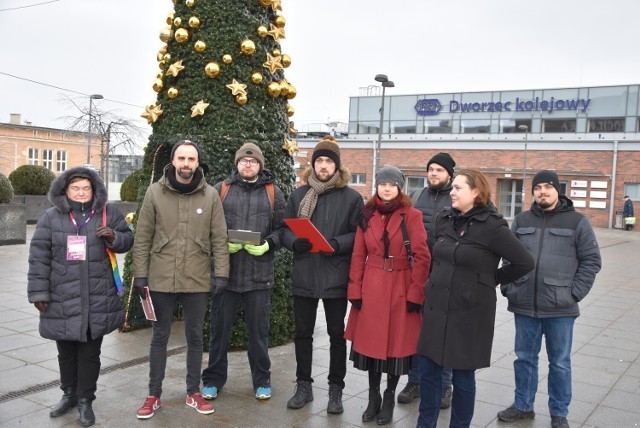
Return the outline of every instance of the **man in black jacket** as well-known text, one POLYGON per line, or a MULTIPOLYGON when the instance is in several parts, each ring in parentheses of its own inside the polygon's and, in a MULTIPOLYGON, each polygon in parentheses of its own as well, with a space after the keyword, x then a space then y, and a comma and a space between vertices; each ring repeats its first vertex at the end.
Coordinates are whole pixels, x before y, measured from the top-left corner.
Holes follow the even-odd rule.
POLYGON ((512 230, 536 259, 535 269, 515 282, 501 285, 501 290, 508 300, 508 310, 514 313, 516 334, 515 339, 515 352, 517 358, 514 362, 515 382, 515 399, 511 407, 498 413, 498 419, 507 422, 534 418, 534 401, 538 383, 538 356, 544 334, 549 364, 548 384, 549 408, 553 428, 568 428, 567 416, 572 394, 571 362, 570 358, 574 323, 580 313, 578 303, 588 294, 601 267, 601 256, 594 232, 588 219, 574 210, 572 201, 560 193, 559 181, 556 173, 545 169, 535 175, 532 182, 534 201, 530 210, 517 215, 512 224, 512 230))
POLYGON ((306 184, 291 192, 284 218, 308 218, 335 250, 331 253, 311 252, 313 246, 307 239, 297 238, 289 228, 283 228, 283 244, 294 253, 292 276, 292 291, 294 298, 296 368, 297 386, 294 396, 288 401, 287 406, 293 409, 302 408, 313 399, 311 372, 312 368, 313 338, 318 302, 322 298, 330 341, 329 393, 328 414, 343 413, 342 394, 346 372, 346 341, 343 336, 345 327, 344 321, 347 307, 347 293, 351 256, 358 221, 363 204, 362 198, 358 192, 349 188, 350 174, 347 169, 341 166, 339 146, 333 137, 326 136, 317 144, 312 155, 312 163, 302 176, 306 184))

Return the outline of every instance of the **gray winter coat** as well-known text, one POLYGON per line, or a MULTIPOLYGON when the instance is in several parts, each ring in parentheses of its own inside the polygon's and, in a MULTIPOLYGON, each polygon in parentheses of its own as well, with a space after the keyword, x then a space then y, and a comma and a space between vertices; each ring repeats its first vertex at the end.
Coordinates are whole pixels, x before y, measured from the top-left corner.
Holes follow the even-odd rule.
MULTIPOLYGON (((103 211, 108 200, 106 188, 97 173, 87 168, 80 167, 67 170, 54 180, 49 191, 49 199, 54 206, 44 212, 38 221, 30 246, 28 280, 28 302, 49 302, 47 310, 40 314, 40 333, 42 337, 55 340, 86 342, 89 329, 94 340, 118 328, 124 322, 124 313, 114 282, 112 270, 106 250, 106 241, 96 235, 96 229, 102 225, 103 211), (70 205, 65 192, 69 180, 78 173, 88 175, 94 189, 92 207, 94 216, 77 234, 87 237, 87 261, 67 260, 67 237, 76 234, 76 230, 70 218, 70 205)), ((133 235, 122 215, 115 207, 108 205, 107 210, 107 225, 114 230, 116 240, 109 246, 114 252, 123 253, 129 250, 133 243, 133 235)))
MULTIPOLYGON (((261 170, 256 183, 247 183, 240 178, 236 170, 225 180, 230 186, 223 202, 224 215, 228 229, 248 230, 261 233, 262 241, 268 240, 270 246, 269 251, 261 256, 253 256, 243 250, 230 255, 230 271, 229 282, 227 290, 240 293, 255 290, 272 288, 274 279, 274 259, 275 251, 281 246, 280 231, 286 204, 284 196, 281 190, 275 185, 275 197, 273 210, 265 185, 274 182, 275 178, 274 174, 268 170, 261 170)), ((222 186, 222 181, 213 187, 220 193, 222 186)))
POLYGON ((531 210, 518 214, 512 224, 512 230, 536 260, 536 269, 514 282, 501 285, 501 293, 508 298, 508 310, 518 314, 540 318, 571 316, 579 316, 579 302, 588 294, 601 267, 601 257, 597 241, 589 220, 582 214, 575 212, 572 201, 564 196, 560 196, 558 207, 551 211, 544 211, 535 203, 531 206, 531 210))

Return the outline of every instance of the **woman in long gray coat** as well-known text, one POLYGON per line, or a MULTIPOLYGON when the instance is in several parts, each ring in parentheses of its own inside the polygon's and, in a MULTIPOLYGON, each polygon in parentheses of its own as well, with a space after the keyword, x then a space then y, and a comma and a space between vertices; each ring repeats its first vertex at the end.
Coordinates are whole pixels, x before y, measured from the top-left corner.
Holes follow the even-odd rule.
POLYGON ((39 330, 42 337, 56 341, 63 397, 50 413, 53 418, 66 413, 71 408, 78 405, 81 426, 89 426, 95 424, 95 416, 92 409, 100 367, 100 355, 103 336, 118 328, 124 321, 123 309, 118 295, 106 247, 119 254, 128 251, 133 243, 132 233, 120 212, 113 206, 106 207, 108 198, 105 186, 95 171, 82 167, 75 167, 64 172, 52 182, 48 197, 53 206, 44 212, 38 222, 30 245, 28 280, 28 299, 40 312, 40 323, 39 330), (103 212, 106 208, 106 224, 103 224, 103 212))

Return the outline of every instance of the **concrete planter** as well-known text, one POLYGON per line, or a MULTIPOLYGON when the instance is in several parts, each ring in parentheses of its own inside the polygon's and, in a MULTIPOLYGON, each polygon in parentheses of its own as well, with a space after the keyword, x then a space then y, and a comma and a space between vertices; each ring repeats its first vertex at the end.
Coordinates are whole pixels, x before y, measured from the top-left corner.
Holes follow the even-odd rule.
POLYGON ((52 206, 48 199, 47 195, 15 195, 11 203, 23 203, 26 207, 26 224, 35 224, 45 210, 52 206))
POLYGON ((7 204, 0 204, 0 245, 5 245, 26 244, 26 208, 25 204, 15 203, 9 203, 7 204))

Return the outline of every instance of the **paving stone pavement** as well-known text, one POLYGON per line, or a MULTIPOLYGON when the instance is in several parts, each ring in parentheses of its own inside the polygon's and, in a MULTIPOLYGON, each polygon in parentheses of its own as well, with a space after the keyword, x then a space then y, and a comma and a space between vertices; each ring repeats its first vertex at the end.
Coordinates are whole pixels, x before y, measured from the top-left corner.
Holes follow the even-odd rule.
MULTIPOLYGON (((229 381, 215 401, 216 413, 202 416, 185 405, 185 343, 181 323, 175 322, 169 345, 172 354, 168 359, 161 409, 150 420, 138 420, 134 413, 147 396, 149 329, 126 333, 115 332, 105 337, 102 349, 102 368, 94 409, 97 417, 96 427, 353 427, 376 425, 361 423, 361 415, 366 406, 368 382, 366 374, 349 365, 343 399, 345 411, 342 415, 327 415, 328 338, 322 308, 320 304, 314 346, 314 400, 301 410, 286 409, 286 403, 293 391, 295 379, 295 357, 293 344, 271 348, 273 397, 267 401, 255 400, 245 351, 229 353, 229 381)), ((573 350, 573 398, 568 419, 572 427, 639 427, 640 421, 640 233, 596 228, 604 263, 593 289, 581 305, 582 314, 576 322, 573 350)), ((60 397, 56 344, 39 336, 37 311, 26 299, 28 245, 0 246, 0 427, 56 427, 79 426, 77 410, 60 417, 51 419, 47 413, 60 397)), ((513 397, 514 324, 512 314, 506 311, 506 300, 499 294, 491 367, 477 371, 477 395, 473 427, 550 427, 550 419, 547 406, 547 361, 543 350, 534 420, 510 424, 498 422, 495 414, 511 404, 513 397)), ((396 405, 392 427, 414 427, 417 419, 418 400, 410 404, 396 405)), ((441 412, 438 427, 448 427, 449 409, 441 412)), ((28 236, 33 233, 34 226, 28 226, 28 236)), ((405 378, 400 381, 399 389, 404 386, 405 378)))

